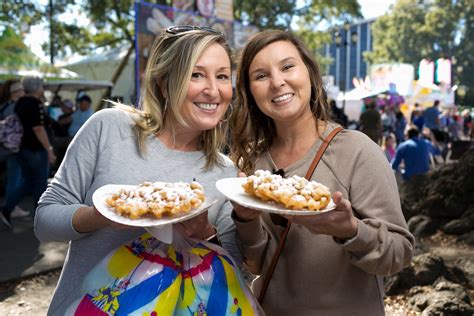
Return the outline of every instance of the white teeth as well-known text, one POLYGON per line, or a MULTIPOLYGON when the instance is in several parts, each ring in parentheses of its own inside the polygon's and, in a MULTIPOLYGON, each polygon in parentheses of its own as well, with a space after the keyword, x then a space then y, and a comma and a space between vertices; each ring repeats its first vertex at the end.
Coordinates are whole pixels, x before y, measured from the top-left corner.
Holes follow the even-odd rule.
POLYGON ((289 93, 290 94, 286 94, 273 99, 272 102, 281 102, 287 100, 291 98, 293 94, 289 93))
POLYGON ((195 103, 200 109, 207 110, 214 110, 216 109, 218 104, 216 103, 195 103))

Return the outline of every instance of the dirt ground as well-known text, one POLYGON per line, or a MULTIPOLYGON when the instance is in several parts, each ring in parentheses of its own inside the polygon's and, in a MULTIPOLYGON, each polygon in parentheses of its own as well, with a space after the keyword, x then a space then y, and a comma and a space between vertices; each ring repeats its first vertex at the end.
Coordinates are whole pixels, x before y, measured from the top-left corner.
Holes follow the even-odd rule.
POLYGON ((13 315, 46 315, 47 309, 51 300, 53 292, 60 274, 60 269, 44 274, 35 276, 27 279, 0 284, 0 315, 4 316, 13 315))
MULTIPOLYGON (((0 315, 45 315, 61 270, 56 270, 47 273, 22 280, 0 284, 0 315)), ((461 244, 460 246, 453 237, 442 235, 435 235, 430 238, 421 241, 424 247, 428 247, 431 252, 442 256, 447 264, 453 263, 457 260, 468 260, 474 263, 474 249, 461 244)), ((421 313, 413 311, 408 308, 406 303, 407 297, 400 295, 385 298, 385 307, 387 316, 408 316, 421 315, 421 313)))

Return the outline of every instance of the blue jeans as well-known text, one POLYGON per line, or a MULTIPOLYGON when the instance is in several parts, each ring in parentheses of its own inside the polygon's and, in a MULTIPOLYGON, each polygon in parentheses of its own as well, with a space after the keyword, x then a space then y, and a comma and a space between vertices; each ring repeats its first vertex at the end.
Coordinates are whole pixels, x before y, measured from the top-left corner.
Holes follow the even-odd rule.
POLYGON ((15 205, 12 206, 8 204, 11 199, 11 197, 14 193, 22 184, 23 178, 22 178, 20 161, 18 155, 19 154, 13 154, 7 157, 6 164, 6 179, 5 194, 5 198, 3 208, 10 209, 14 209, 15 205))
POLYGON ((16 205, 23 199, 27 192, 31 191, 33 200, 33 209, 36 210, 37 204, 42 194, 46 189, 49 172, 49 167, 48 154, 46 150, 34 151, 23 148, 17 156, 18 160, 17 161, 21 169, 20 175, 24 178, 18 182, 16 187, 12 187, 12 191, 6 194, 5 201, 3 208, 4 213, 10 214, 16 205))

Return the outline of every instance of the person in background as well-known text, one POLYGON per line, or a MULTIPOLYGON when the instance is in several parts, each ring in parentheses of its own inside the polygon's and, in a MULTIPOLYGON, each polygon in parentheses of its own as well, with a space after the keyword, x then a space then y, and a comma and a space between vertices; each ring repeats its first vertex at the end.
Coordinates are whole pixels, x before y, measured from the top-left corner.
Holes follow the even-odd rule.
POLYGON ((225 137, 226 127, 222 125, 232 97, 232 60, 231 51, 223 35, 217 31, 186 26, 178 26, 169 28, 158 35, 151 51, 142 84, 139 103, 141 111, 121 104, 117 108, 101 110, 93 115, 79 131, 72 141, 61 166, 40 201, 35 220, 35 233, 41 241, 69 241, 69 251, 47 315, 62 315, 80 291, 84 276, 110 252, 125 243, 145 233, 144 228, 127 229, 103 217, 93 206, 92 196, 97 189, 108 184, 124 184, 137 185, 145 181, 178 182, 190 182, 194 179, 203 185, 206 198, 218 200, 208 211, 178 226, 187 236, 201 240, 213 240, 217 234, 222 245, 238 263, 242 261, 235 240, 235 228, 230 217, 232 205, 214 186, 218 179, 236 176, 236 169, 228 158, 220 153, 225 137))
MULTIPOLYGON (((403 217, 395 177, 380 147, 360 131, 342 130, 332 140, 314 172, 312 179, 329 187, 336 207, 333 211, 309 216, 281 216, 246 208, 235 203, 233 217, 237 230, 237 240, 250 272, 262 276, 253 282, 254 293, 259 294, 283 232, 292 223, 262 305, 267 315, 384 315, 382 276, 397 273, 410 263, 414 240, 403 217)), ((237 72, 237 88, 238 100, 231 123, 233 133, 231 157, 242 172, 249 176, 257 170, 276 170, 287 177, 305 175, 324 139, 339 126, 329 119, 330 110, 318 65, 309 49, 291 33, 277 30, 269 30, 255 34, 242 50, 237 72)))
MULTIPOLYGON (((444 134, 440 129, 440 117, 441 113, 439 109, 440 102, 439 100, 435 100, 432 106, 424 110, 423 114, 424 122, 424 127, 426 127, 430 129, 433 133, 438 141, 447 141, 444 134)), ((420 128, 419 131, 421 130, 420 128)))
MULTIPOLYGON (((9 200, 14 192, 21 184, 22 179, 20 166, 17 154, 2 146, 0 146, 0 161, 6 163, 6 169, 4 203, 3 201, 2 209, 4 208, 5 202, 9 200)), ((5 82, 0 93, 0 121, 15 113, 15 106, 18 99, 24 95, 24 90, 20 80, 10 79, 5 82)), ((16 206, 10 216, 13 217, 21 217, 28 216, 29 213, 16 206)), ((3 212, 0 212, 0 216, 1 222, 10 227, 12 222, 3 215, 3 212)))
POLYGON ((74 112, 74 103, 71 99, 67 99, 63 101, 62 101, 60 105, 61 110, 62 114, 58 117, 57 121, 57 125, 58 127, 56 131, 55 129, 55 136, 60 137, 69 137, 68 130, 72 122, 72 116, 74 112))
POLYGON ((78 100, 78 105, 76 110, 71 117, 71 121, 70 125, 68 129, 68 133, 70 137, 74 137, 75 135, 85 122, 91 117, 94 112, 91 106, 92 102, 91 98, 87 95, 82 95, 78 100))
POLYGON ((382 111, 381 118, 382 124, 383 134, 386 134, 394 132, 395 128, 396 119, 396 115, 394 111, 393 107, 387 104, 386 106, 381 109, 382 111))
POLYGON ((28 191, 32 190, 33 206, 33 210, 36 209, 41 194, 46 190, 50 164, 54 163, 56 159, 53 149, 49 140, 47 131, 45 125, 45 120, 46 114, 42 102, 44 90, 43 85, 43 79, 36 77, 26 77, 22 79, 22 84, 25 91, 25 96, 19 98, 16 104, 15 112, 20 120, 23 127, 23 134, 20 151, 18 154, 18 159, 21 169, 21 174, 23 178, 20 186, 15 189, 5 202, 2 208, 2 212, 5 219, 11 224, 10 219, 11 212, 15 207, 23 198, 28 191))
POLYGON ((461 112, 462 117, 462 129, 464 138, 465 138, 469 139, 471 134, 472 126, 472 120, 471 111, 468 109, 466 109, 461 112))
POLYGON ((366 110, 361 114, 360 119, 360 130, 377 144, 381 144, 380 143, 382 136, 383 129, 382 125, 381 116, 379 112, 375 108, 375 100, 367 105, 366 110))
POLYGON ((419 103, 415 103, 414 106, 414 107, 410 115, 410 123, 411 125, 415 124, 414 122, 415 114, 421 115, 422 111, 421 107, 420 107, 419 103))
POLYGON ((395 157, 392 162, 392 166, 393 170, 398 171, 401 163, 404 162, 404 172, 402 172, 403 178, 407 182, 410 178, 416 175, 425 174, 430 170, 430 158, 431 148, 427 140, 419 137, 419 129, 415 126, 410 126, 407 131, 407 140, 401 143, 397 148, 395 155, 395 157))
POLYGON ((54 125, 55 127, 54 133, 55 137, 55 142, 54 147, 57 154, 57 160, 55 165, 54 170, 58 169, 63 159, 71 140, 68 131, 72 121, 72 116, 74 112, 74 103, 71 99, 67 99, 61 102, 60 106, 62 114, 58 118, 54 125))
POLYGON ((391 133, 390 133, 386 136, 384 136, 383 141, 382 148, 389 162, 390 162, 394 159, 396 150, 396 146, 397 144, 395 134, 391 133))
POLYGON ((422 110, 418 108, 413 111, 411 115, 412 117, 412 125, 418 126, 416 127, 420 130, 422 130, 423 129, 425 124, 423 115, 422 110))
POLYGON ((331 110, 331 119, 335 122, 346 128, 347 128, 348 124, 348 118, 343 109, 340 109, 337 105, 335 100, 331 100, 330 102, 331 110))
POLYGON ((433 164, 433 168, 434 167, 438 164, 442 164, 444 161, 443 154, 446 155, 448 148, 443 148, 443 146, 439 143, 434 135, 430 129, 426 127, 422 129, 421 134, 421 138, 425 140, 428 146, 430 154, 430 159, 433 164))
POLYGON ((404 141, 405 130, 407 125, 407 121, 405 117, 401 111, 397 111, 399 112, 396 112, 396 117, 394 133, 396 137, 396 144, 399 144, 404 141))
POLYGON ((435 100, 432 106, 424 110, 423 114, 425 125, 425 126, 431 130, 439 130, 440 126, 440 115, 439 106, 440 102, 439 100, 435 100))

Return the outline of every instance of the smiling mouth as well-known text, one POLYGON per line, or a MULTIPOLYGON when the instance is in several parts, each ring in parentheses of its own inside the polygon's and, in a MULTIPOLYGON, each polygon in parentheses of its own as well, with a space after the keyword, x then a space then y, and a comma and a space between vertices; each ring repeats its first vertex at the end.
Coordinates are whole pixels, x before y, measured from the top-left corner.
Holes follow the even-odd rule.
POLYGON ((276 103, 284 102, 290 100, 293 96, 295 94, 291 93, 287 93, 287 94, 282 95, 275 98, 271 100, 271 102, 276 103))
POLYGON ((206 111, 212 111, 216 109, 219 103, 202 103, 194 102, 195 105, 199 108, 206 111))

